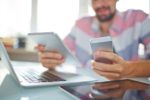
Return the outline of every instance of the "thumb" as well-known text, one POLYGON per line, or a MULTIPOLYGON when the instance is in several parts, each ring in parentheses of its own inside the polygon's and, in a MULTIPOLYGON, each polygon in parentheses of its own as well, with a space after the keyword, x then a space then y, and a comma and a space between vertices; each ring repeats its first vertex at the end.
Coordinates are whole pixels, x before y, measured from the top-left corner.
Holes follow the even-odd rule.
POLYGON ((94 55, 95 57, 95 59, 102 58, 108 59, 114 62, 121 63, 125 60, 124 59, 116 54, 112 52, 102 51, 96 51, 94 55))

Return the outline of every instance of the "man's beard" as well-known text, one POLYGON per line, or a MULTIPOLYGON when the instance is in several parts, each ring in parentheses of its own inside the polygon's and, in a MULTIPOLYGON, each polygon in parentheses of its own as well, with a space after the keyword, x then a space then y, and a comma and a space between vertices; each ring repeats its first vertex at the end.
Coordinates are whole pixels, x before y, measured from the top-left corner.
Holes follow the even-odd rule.
MULTIPOLYGON (((101 22, 106 22, 112 20, 114 17, 116 12, 114 12, 116 11, 112 12, 108 15, 103 15, 103 16, 96 14, 97 19, 101 22)), ((98 8, 95 10, 106 9, 110 10, 110 8, 108 7, 100 7, 102 8, 98 8)))

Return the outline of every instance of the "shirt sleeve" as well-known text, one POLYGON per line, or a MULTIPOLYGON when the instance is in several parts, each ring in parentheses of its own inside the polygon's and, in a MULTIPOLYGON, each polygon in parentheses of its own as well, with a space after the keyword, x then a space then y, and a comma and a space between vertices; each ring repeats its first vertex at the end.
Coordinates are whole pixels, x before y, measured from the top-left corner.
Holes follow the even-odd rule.
POLYGON ((141 41, 143 45, 144 43, 145 51, 145 57, 146 59, 150 59, 150 20, 149 16, 143 21, 142 26, 141 37, 141 41))
POLYGON ((76 30, 76 26, 74 26, 69 34, 65 37, 64 42, 72 53, 75 55, 76 51, 76 36, 75 38, 76 30))

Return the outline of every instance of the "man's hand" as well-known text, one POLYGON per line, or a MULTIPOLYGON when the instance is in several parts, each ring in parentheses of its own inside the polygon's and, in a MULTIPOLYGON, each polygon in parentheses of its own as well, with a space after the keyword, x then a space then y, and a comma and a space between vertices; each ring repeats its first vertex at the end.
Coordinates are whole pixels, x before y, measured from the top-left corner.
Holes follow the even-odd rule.
POLYGON ((128 77, 129 74, 132 73, 133 69, 128 66, 130 64, 122 58, 116 54, 112 53, 114 52, 102 51, 99 50, 94 53, 94 57, 95 59, 104 58, 112 61, 111 65, 110 63, 105 63, 97 61, 93 61, 92 64, 94 71, 98 73, 98 74, 113 80, 114 79, 119 79, 123 77, 128 77))
POLYGON ((56 66, 62 64, 64 62, 64 58, 63 55, 62 55, 56 51, 46 51, 44 46, 43 45, 39 45, 34 48, 38 51, 39 56, 39 60, 42 64, 44 67, 51 69, 55 68, 56 66))

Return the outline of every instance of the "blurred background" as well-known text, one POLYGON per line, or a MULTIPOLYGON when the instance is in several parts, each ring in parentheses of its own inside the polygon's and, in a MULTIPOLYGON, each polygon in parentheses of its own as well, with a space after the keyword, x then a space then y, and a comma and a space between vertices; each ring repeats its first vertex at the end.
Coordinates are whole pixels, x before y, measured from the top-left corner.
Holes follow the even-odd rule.
MULTIPOLYGON (((37 56, 33 49, 33 43, 27 38, 27 34, 30 32, 48 32, 50 31, 58 33, 59 36, 63 39, 69 32, 73 26, 75 21, 79 18, 83 16, 90 15, 94 15, 94 14, 91 7, 90 0, 0 0, 0 38, 5 44, 12 59, 27 59, 22 57, 25 56, 29 54, 30 56, 33 55, 33 59, 31 56, 29 60, 33 60, 35 57, 34 61, 37 61, 37 56)), ((148 0, 119 0, 117 7, 119 11, 123 11, 131 8, 134 9, 138 9, 142 10, 147 13, 150 13, 150 1, 148 0)), ((141 44, 139 52, 142 56, 143 52, 143 48, 141 44)))

